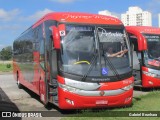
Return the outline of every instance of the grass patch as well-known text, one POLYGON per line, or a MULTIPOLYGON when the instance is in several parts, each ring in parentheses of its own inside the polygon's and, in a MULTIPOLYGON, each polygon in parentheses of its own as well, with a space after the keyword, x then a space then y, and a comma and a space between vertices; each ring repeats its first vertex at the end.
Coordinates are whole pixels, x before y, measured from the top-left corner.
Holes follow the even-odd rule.
MULTIPOLYGON (((9 72, 13 70, 12 64, 10 64, 11 66, 9 67, 7 67, 7 64, 2 64, 1 62, 0 67, 0 72, 9 72)), ((8 65, 9 65, 9 64, 8 64, 8 65)))
MULTIPOLYGON (((158 120, 160 118, 154 117, 122 117, 114 117, 117 113, 120 114, 128 115, 130 110, 133 114, 135 112, 136 114, 136 111, 160 111, 160 91, 153 91, 146 95, 141 96, 133 98, 133 102, 132 106, 128 107, 120 108, 107 109, 91 110, 84 110, 80 111, 80 113, 75 114, 61 119, 64 120, 90 120, 90 119, 94 120, 98 119, 103 120, 120 120, 145 120, 156 119, 158 120), (112 117, 107 117, 107 115, 112 115, 112 117)), ((139 113, 141 112, 137 112, 139 113)), ((151 112, 147 112, 149 113, 151 112)))

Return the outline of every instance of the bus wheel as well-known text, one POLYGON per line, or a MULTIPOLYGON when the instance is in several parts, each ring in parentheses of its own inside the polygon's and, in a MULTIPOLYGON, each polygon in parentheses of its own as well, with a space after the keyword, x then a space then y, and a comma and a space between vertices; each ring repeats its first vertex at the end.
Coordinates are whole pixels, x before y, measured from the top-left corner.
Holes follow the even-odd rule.
POLYGON ((52 108, 49 102, 47 103, 43 103, 44 107, 49 110, 53 109, 52 108))
POLYGON ((17 71, 17 85, 19 89, 23 89, 21 88, 23 87, 19 80, 19 75, 17 71))

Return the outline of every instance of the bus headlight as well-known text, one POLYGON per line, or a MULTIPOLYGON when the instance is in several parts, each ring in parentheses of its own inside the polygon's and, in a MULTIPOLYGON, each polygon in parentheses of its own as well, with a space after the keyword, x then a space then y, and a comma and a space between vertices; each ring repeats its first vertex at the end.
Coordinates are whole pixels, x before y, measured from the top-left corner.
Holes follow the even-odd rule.
POLYGON ((122 87, 122 89, 127 91, 133 88, 134 84, 135 83, 133 83, 129 85, 124 87, 123 89, 122 87))
POLYGON ((63 89, 65 91, 73 92, 73 93, 78 90, 79 90, 79 89, 72 87, 62 84, 59 84, 59 87, 63 89))
POLYGON ((143 75, 144 73, 147 77, 148 76, 156 78, 160 78, 160 75, 157 74, 144 71, 143 70, 143 75))

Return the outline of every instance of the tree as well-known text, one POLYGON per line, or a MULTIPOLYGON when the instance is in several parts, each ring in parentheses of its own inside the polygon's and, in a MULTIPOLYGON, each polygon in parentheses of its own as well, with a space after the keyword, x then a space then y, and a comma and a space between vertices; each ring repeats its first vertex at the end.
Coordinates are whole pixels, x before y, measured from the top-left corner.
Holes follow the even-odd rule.
POLYGON ((0 53, 0 56, 2 60, 10 60, 12 57, 12 47, 10 46, 6 46, 8 47, 3 48, 0 53))

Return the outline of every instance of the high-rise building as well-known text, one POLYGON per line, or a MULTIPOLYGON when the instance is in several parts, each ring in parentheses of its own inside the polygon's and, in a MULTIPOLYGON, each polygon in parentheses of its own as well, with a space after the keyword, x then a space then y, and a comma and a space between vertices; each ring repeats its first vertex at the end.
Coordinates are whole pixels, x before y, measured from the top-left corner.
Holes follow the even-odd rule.
POLYGON ((103 15, 111 16, 117 18, 119 17, 115 15, 114 15, 110 12, 107 10, 102 10, 104 11, 99 11, 98 14, 103 15))
POLYGON ((134 7, 129 7, 128 11, 126 13, 122 14, 121 15, 121 19, 124 25, 127 26, 133 26, 131 25, 136 26, 152 26, 152 16, 150 12, 146 11, 144 11, 140 8, 136 6, 134 7))
POLYGON ((158 19, 159 23, 158 21, 159 24, 159 28, 160 26, 160 12, 158 15, 158 19))

